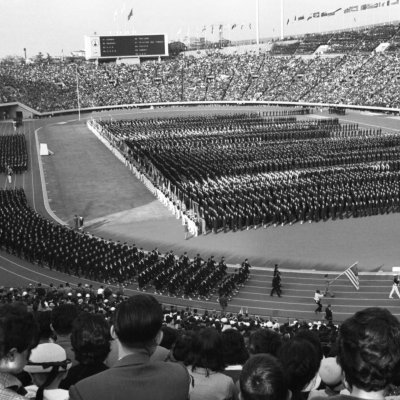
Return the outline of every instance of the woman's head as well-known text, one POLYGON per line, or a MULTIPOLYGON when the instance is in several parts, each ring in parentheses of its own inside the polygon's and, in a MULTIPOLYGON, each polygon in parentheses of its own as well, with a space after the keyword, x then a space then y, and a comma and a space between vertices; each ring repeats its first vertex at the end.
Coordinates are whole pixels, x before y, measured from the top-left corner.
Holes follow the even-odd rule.
POLYGON ((247 360, 249 356, 248 352, 245 345, 244 339, 241 333, 234 329, 227 329, 221 333, 223 345, 223 352, 224 360, 225 364, 230 365, 240 364, 243 365, 247 360))
POLYGON ((193 339, 190 354, 188 358, 188 362, 192 367, 193 370, 197 368, 204 368, 210 371, 222 371, 225 367, 222 348, 222 339, 216 328, 209 327, 201 330, 196 333, 193 339))
POLYGON ((110 351, 110 341, 111 339, 109 327, 103 316, 97 314, 93 314, 85 312, 79 315, 74 321, 71 336, 71 342, 75 355, 76 360, 83 364, 92 364, 104 361, 110 351))

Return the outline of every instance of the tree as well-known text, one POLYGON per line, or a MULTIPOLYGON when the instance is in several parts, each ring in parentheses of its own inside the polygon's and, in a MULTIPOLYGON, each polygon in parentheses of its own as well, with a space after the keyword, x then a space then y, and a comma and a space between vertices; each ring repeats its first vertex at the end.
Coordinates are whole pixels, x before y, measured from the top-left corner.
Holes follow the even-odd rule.
POLYGON ((176 42, 172 42, 168 44, 169 54, 170 57, 175 57, 179 55, 182 52, 187 50, 187 48, 185 44, 181 42, 177 41, 176 42))
POLYGON ((24 63, 24 58, 19 56, 13 55, 8 55, 1 59, 0 62, 6 64, 20 64, 24 63))
POLYGON ((38 64, 42 64, 44 62, 44 58, 43 53, 39 52, 36 56, 33 57, 33 61, 38 64))

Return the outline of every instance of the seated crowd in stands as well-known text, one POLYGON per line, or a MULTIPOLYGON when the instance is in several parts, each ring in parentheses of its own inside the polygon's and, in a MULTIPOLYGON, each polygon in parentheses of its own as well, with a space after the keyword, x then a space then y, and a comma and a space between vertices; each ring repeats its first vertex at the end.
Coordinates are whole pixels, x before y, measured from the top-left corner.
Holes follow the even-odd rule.
POLYGON ((319 103, 348 104, 399 108, 400 75, 399 59, 400 27, 392 25, 358 31, 346 31, 333 34, 307 35, 301 40, 277 42, 271 52, 236 54, 224 54, 217 51, 209 53, 203 57, 180 57, 159 62, 144 62, 139 65, 126 65, 83 63, 76 67, 65 63, 15 64, 5 61, 0 63, 0 103, 19 101, 39 111, 77 109, 76 86, 76 70, 79 76, 80 107, 85 108, 112 105, 123 105, 137 103, 242 100, 279 101, 298 101, 319 103), (334 57, 319 56, 302 58, 301 54, 316 51, 320 44, 329 46, 328 53, 339 53, 334 57), (375 48, 386 41, 391 44, 387 52, 374 52, 375 48))
POLYGON ((387 309, 371 308, 359 311, 342 323, 339 330, 331 322, 327 324, 287 323, 280 325, 251 318, 245 313, 232 318, 223 317, 218 320, 207 313, 200 315, 197 311, 180 313, 173 309, 163 309, 154 297, 148 294, 139 294, 118 302, 109 319, 100 312, 88 312, 72 301, 57 304, 51 310, 29 311, 23 303, 16 301, 0 305, 0 393, 3 399, 21 400, 25 398, 48 399, 129 399, 133 396, 137 399, 254 400, 267 399, 274 400, 291 399, 295 400, 322 399, 336 395, 335 399, 398 399, 400 356, 400 323, 387 309))

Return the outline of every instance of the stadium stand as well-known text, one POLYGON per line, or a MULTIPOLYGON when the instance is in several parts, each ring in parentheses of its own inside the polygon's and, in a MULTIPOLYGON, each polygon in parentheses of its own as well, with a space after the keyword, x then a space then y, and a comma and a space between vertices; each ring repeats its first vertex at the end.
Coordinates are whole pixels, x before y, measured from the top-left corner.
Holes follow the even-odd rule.
MULTIPOLYGON (((398 96, 400 82, 398 65, 399 55, 397 51, 400 32, 399 25, 385 25, 356 31, 345 31, 333 34, 307 35, 300 40, 275 42, 271 51, 226 54, 218 51, 210 51, 199 57, 183 56, 160 63, 144 62, 139 65, 126 65, 81 63, 78 68, 81 108, 123 104, 192 101, 257 100, 298 101, 393 107, 400 107, 398 96), (327 45, 331 57, 316 56, 304 58, 298 55, 313 54, 321 45, 327 45), (374 53, 380 43, 390 43, 389 51, 374 53)), ((19 101, 41 112, 72 109, 76 108, 76 84, 75 67, 65 63, 21 65, 12 65, 8 62, 0 62, 0 103, 19 101)))

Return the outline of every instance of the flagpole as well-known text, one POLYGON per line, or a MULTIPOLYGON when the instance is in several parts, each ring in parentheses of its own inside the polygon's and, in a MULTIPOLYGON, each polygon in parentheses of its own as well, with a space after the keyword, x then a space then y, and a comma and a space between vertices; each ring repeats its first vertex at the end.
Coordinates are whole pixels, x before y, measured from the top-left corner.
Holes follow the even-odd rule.
POLYGON ((259 0, 256 0, 256 43, 258 47, 259 45, 259 0))
POLYGON ((335 278, 331 281, 330 280, 330 284, 337 280, 340 276, 344 275, 346 272, 347 271, 355 266, 360 262, 357 261, 354 263, 344 271, 341 273, 335 278))
POLYGON ((285 0, 281 0, 281 40, 283 40, 284 36, 284 5, 283 1, 285 0))

